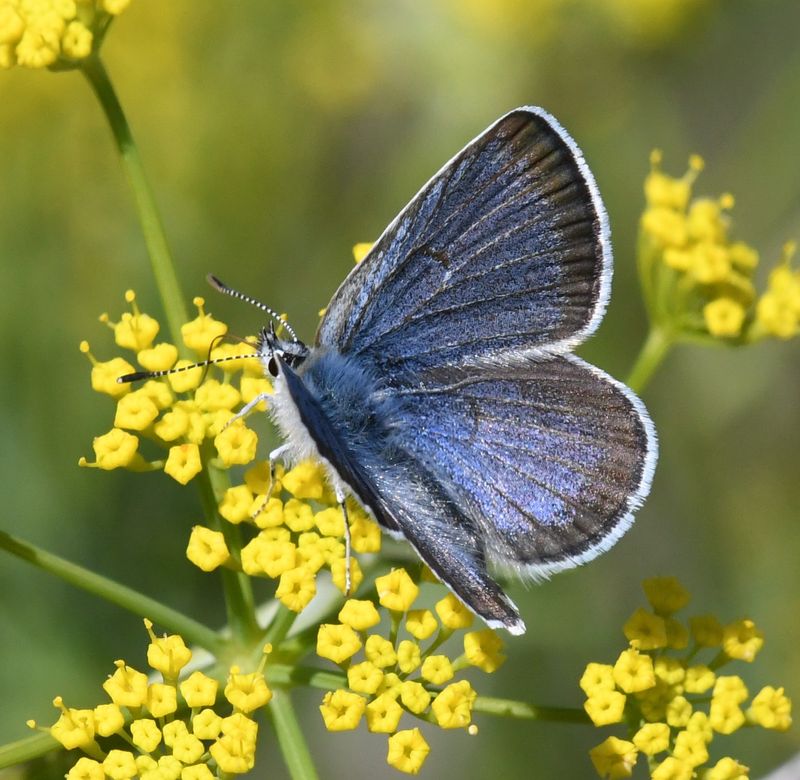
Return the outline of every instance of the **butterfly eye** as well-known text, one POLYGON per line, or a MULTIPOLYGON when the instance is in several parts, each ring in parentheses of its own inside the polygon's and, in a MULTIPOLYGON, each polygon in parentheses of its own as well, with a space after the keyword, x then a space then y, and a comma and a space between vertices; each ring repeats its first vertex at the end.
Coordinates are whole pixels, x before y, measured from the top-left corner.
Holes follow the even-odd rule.
POLYGON ((279 373, 279 367, 277 361, 274 357, 271 357, 268 362, 267 367, 270 374, 273 378, 277 377, 279 373))

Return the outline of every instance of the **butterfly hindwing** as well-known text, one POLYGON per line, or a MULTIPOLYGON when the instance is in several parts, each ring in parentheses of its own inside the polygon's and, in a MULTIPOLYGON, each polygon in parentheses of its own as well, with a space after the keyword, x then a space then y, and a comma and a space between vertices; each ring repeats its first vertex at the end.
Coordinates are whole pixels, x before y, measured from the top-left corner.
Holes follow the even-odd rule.
POLYGON ((366 258, 352 271, 332 299, 318 330, 318 343, 351 354, 361 354, 394 373, 413 372, 448 363, 461 364, 502 354, 529 354, 537 350, 564 351, 592 332, 601 317, 610 288, 611 258, 606 217, 594 180, 574 142, 554 119, 540 109, 524 108, 508 113, 472 142, 434 176, 384 232, 366 258))
POLYGON ((656 456, 655 431, 640 401, 626 387, 571 354, 542 360, 527 360, 479 369, 444 367, 421 374, 418 387, 401 389, 403 423, 400 435, 404 448, 413 453, 483 530, 488 550, 495 559, 537 577, 584 562, 613 544, 631 523, 631 513, 647 494, 656 456))

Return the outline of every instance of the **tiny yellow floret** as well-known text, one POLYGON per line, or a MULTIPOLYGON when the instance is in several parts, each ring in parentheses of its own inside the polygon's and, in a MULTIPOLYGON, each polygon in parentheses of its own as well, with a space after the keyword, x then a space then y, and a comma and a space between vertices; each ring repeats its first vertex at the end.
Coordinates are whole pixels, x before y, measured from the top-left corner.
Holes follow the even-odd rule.
POLYGON ((471 721, 472 706, 477 695, 467 680, 461 680, 447 686, 436 696, 431 707, 433 713, 439 726, 444 729, 457 728, 466 728, 471 721))
POLYGON ((366 699, 356 693, 341 690, 330 691, 325 694, 320 710, 326 727, 329 731, 338 731, 351 730, 357 727, 366 708, 366 699))
POLYGON ((199 671, 195 671, 187 678, 180 683, 179 687, 182 695, 188 706, 194 709, 213 706, 216 700, 218 685, 218 681, 206 675, 199 671))
POLYGON ((385 692, 373 699, 366 707, 367 726, 370 732, 377 733, 392 733, 396 731, 404 710, 397 702, 395 696, 389 692, 385 692))
POLYGON ((348 660, 361 649, 362 643, 357 633, 349 625, 339 624, 322 624, 319 629, 317 639, 316 651, 319 656, 330 660, 337 664, 342 664, 348 660))
POLYGON ((590 758, 599 776, 608 780, 620 780, 631 776, 638 757, 638 752, 634 743, 611 736, 589 751, 590 758))
POLYGON ((112 700, 112 702, 120 707, 126 707, 130 709, 141 707, 146 703, 148 682, 146 675, 126 665, 123 660, 115 661, 116 671, 103 684, 103 688, 112 700))
POLYGON ((380 616, 373 602, 365 600, 348 599, 343 606, 338 615, 338 618, 341 623, 348 625, 357 631, 364 631, 376 625, 380 622, 380 616))
POLYGON ((404 569, 400 568, 392 570, 389 574, 376 578, 375 582, 380 604, 391 611, 405 612, 409 609, 419 593, 418 587, 404 569))
POLYGON ((227 562, 230 556, 223 534, 201 526, 194 526, 187 547, 186 554, 188 559, 202 570, 208 572, 212 571, 227 562))
POLYGON ((435 604, 435 610, 441 622, 444 627, 453 630, 468 628, 472 625, 474 618, 473 614, 452 594, 449 593, 442 599, 435 604))
POLYGON ((638 730, 633 738, 633 743, 640 752, 648 756, 652 756, 669 749, 670 733, 670 727, 665 723, 647 723, 638 730))
POLYGON ((634 647, 622 652, 614 665, 613 674, 615 681, 621 690, 627 693, 632 693, 644 691, 654 686, 656 682, 652 659, 648 655, 640 654, 634 647))
POLYGON ((390 737, 388 750, 387 763, 402 772, 416 775, 422 767, 430 751, 430 747, 417 727, 409 730, 400 731, 390 737))
POLYGON ((690 595, 675 577, 655 577, 644 580, 643 586, 647 599, 657 614, 670 615, 686 606, 690 599, 690 595))
POLYGON ((493 673, 505 662, 506 656, 502 653, 503 643, 499 635, 493 629, 485 629, 480 631, 470 632, 464 635, 464 650, 465 656, 469 663, 488 673, 493 673))
POLYGON ((423 661, 420 672, 421 676, 429 682, 435 685, 441 685, 453 678, 454 672, 450 659, 444 655, 430 655, 423 661))
POLYGON ((598 689, 584 702, 584 709, 589 716, 595 726, 604 726, 622 721, 627 697, 619 691, 598 689))

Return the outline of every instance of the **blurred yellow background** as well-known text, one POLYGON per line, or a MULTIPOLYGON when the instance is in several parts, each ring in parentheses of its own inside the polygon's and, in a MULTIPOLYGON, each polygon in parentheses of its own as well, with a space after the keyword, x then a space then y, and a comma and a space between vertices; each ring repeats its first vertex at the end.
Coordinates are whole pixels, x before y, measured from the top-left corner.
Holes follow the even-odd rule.
MULTIPOLYGON (((252 333, 261 324, 256 312, 213 294, 203 280, 209 270, 289 315, 302 337, 311 341, 319 311, 352 265, 351 245, 374 239, 421 184, 465 143, 501 114, 520 104, 539 104, 555 115, 583 148, 610 212, 616 258, 614 289, 606 322, 580 354, 623 379, 645 335, 646 324, 635 272, 635 240, 650 149, 663 148, 666 171, 681 174, 692 151, 707 159, 696 192, 736 195, 734 236, 754 244, 771 266, 784 240, 800 238, 800 5, 793 0, 432 0, 216 3, 136 0, 111 28, 103 50, 154 186, 187 300, 199 293, 236 334, 252 333)), ((204 575, 182 559, 189 530, 200 517, 194 493, 158 476, 80 470, 78 456, 91 454, 92 437, 110 428, 113 402, 90 391, 88 365, 77 344, 86 337, 100 360, 116 355, 111 333, 96 318, 107 309, 115 320, 133 287, 144 310, 160 314, 138 222, 104 118, 80 74, 15 69, 0 74, 0 362, 0 457, 4 529, 151 594, 215 626, 224 619, 215 575, 204 575)), ((530 630, 508 644, 509 662, 478 690, 545 704, 581 706, 577 681, 587 660, 612 660, 624 643, 620 625, 641 602, 640 580, 656 574, 676 574, 694 595, 690 611, 753 617, 767 636, 758 664, 743 672, 752 688, 775 683, 800 702, 800 467, 800 340, 741 349, 680 348, 643 394, 661 436, 661 457, 651 496, 633 528, 613 550, 590 565, 537 587, 512 587, 530 630)), ((139 621, 6 556, 0 559, 0 743, 26 736, 25 718, 52 719, 51 698, 59 692, 74 706, 92 706, 116 657, 141 666, 146 641, 139 621)), ((426 777, 592 777, 587 750, 607 735, 591 728, 479 717, 480 734, 432 733, 426 777)), ((398 777, 385 763, 385 742, 366 733, 324 733, 314 690, 301 696, 310 741, 325 777, 398 777)), ((800 747, 796 729, 786 734, 738 732, 727 748, 758 776, 800 747)), ((284 777, 277 749, 261 754, 259 776, 284 777)))

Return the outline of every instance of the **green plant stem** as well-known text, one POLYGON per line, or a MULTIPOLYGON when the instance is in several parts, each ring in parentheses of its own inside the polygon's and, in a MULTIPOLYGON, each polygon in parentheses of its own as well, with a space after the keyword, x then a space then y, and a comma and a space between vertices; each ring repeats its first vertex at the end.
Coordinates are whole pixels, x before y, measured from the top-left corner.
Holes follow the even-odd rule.
POLYGON ((301 727, 297 719, 288 691, 276 687, 269 705, 268 710, 283 756, 292 780, 316 780, 318 775, 301 727))
POLYGON ((180 634, 189 642, 199 645, 216 656, 224 646, 224 640, 213 630, 169 607, 139 592, 30 544, 0 530, 0 548, 81 589, 130 611, 138 616, 148 618, 158 625, 180 634))
MULTIPOLYGON (((255 603, 250 579, 242 572, 222 567, 220 571, 222 580, 228 624, 235 642, 242 647, 250 648, 262 632, 255 617, 255 603)), ((203 468, 198 477, 205 520, 208 527, 223 533, 228 549, 234 558, 239 559, 241 548, 241 533, 237 526, 219 519, 217 506, 225 491, 230 485, 227 473, 208 464, 212 453, 207 449, 210 445, 206 441, 202 452, 203 468)))
POLYGON ((0 747, 0 769, 2 769, 30 761, 56 749, 60 749, 61 745, 47 733, 39 733, 0 747))
POLYGON ((653 375, 675 343, 675 337, 659 326, 652 326, 626 381, 627 385, 637 393, 641 393, 646 387, 653 375))
POLYGON ((180 326, 188 321, 188 315, 154 197, 146 177, 139 153, 124 113, 108 74, 99 56, 93 55, 83 61, 81 69, 99 101, 108 121, 132 191, 156 283, 164 310, 172 340, 177 345, 182 344, 180 326))
POLYGON ((505 717, 510 717, 518 719, 530 719, 544 721, 591 725, 591 720, 583 709, 552 707, 540 707, 524 702, 492 697, 479 696, 474 700, 473 711, 505 717))

